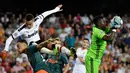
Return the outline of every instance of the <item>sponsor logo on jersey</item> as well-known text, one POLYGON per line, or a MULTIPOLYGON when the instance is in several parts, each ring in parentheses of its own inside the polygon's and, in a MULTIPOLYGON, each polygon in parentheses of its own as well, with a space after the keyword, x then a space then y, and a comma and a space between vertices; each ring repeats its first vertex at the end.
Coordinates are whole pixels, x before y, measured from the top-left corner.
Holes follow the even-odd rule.
POLYGON ((39 32, 37 31, 33 31, 35 32, 29 35, 28 34, 28 38, 29 38, 37 34, 39 32))

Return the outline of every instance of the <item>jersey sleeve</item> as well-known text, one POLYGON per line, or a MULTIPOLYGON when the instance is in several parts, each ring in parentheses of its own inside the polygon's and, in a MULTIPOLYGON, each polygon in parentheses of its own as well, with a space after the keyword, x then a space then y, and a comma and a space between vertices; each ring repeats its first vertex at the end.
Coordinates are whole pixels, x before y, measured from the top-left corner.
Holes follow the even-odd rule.
POLYGON ((41 53, 50 54, 54 55, 55 53, 51 50, 48 49, 44 47, 40 50, 41 53))
POLYGON ((81 48, 78 48, 76 52, 76 54, 79 58, 80 56, 80 50, 79 49, 81 48))
POLYGON ((22 32, 17 30, 11 35, 13 39, 15 39, 23 34, 22 33, 22 32))
POLYGON ((64 54, 62 54, 62 61, 66 64, 68 64, 68 59, 66 55, 64 54))
POLYGON ((5 44, 5 49, 4 50, 8 51, 9 49, 9 47, 11 43, 13 40, 23 34, 21 32, 22 28, 24 28, 24 25, 23 25, 15 31, 6 41, 5 44))
POLYGON ((83 59, 84 61, 87 53, 87 49, 85 53, 84 54, 83 59))
POLYGON ((61 48, 61 53, 66 53, 64 54, 70 55, 70 50, 64 46, 61 48))
POLYGON ((26 26, 24 24, 21 26, 11 35, 14 40, 16 38, 23 35, 24 33, 23 28, 26 26))
POLYGON ((50 15, 59 11, 61 9, 57 7, 54 9, 46 11, 39 15, 35 18, 35 23, 39 26, 42 22, 44 18, 50 15))
POLYGON ((109 33, 110 32, 110 28, 106 28, 105 31, 105 33, 109 33))
POLYGON ((99 29, 94 31, 96 32, 93 34, 96 34, 96 37, 100 39, 101 39, 105 36, 103 35, 106 35, 104 31, 99 29))
POLYGON ((36 25, 38 25, 39 26, 42 22, 44 18, 45 17, 41 14, 36 17, 35 18, 34 23, 35 21, 36 25))

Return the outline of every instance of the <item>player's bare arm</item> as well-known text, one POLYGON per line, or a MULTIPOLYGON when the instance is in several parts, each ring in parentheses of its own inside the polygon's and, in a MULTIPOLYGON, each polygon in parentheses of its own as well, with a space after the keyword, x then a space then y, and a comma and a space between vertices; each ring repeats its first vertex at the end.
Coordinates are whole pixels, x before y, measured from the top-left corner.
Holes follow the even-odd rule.
POLYGON ((47 46, 48 43, 53 41, 56 40, 51 38, 37 45, 37 49, 41 50, 43 47, 47 46))
POLYGON ((114 39, 117 29, 120 29, 123 23, 122 18, 121 20, 120 16, 114 16, 110 23, 110 27, 109 27, 111 32, 110 35, 106 35, 102 38, 107 41, 112 40, 114 39))
POLYGON ((63 73, 67 73, 67 72, 69 69, 70 65, 68 64, 66 64, 64 68, 64 69, 63 73))
POLYGON ((112 29, 110 34, 109 35, 105 35, 103 38, 103 40, 110 41, 114 39, 116 33, 116 29, 112 29))

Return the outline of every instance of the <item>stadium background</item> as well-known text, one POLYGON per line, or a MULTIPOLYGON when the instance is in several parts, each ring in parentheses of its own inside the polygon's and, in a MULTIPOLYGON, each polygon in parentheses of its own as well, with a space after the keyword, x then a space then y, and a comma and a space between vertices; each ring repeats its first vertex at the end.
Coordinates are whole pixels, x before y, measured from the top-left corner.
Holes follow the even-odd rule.
POLYGON ((117 13, 122 14, 130 12, 129 8, 128 10, 129 6, 129 0, 80 0, 82 1, 78 0, 2 0, 1 4, 0 5, 1 11, 6 11, 23 12, 23 10, 27 10, 27 11, 35 13, 39 13, 46 10, 46 9, 50 9, 57 5, 61 3, 64 5, 64 12, 62 13, 68 14, 70 13, 75 14, 79 12, 82 14, 83 13, 88 13, 97 14, 102 13, 102 12, 106 14, 111 13, 117 13))
MULTIPOLYGON (((59 13, 56 13, 56 15, 64 14, 64 17, 68 17, 68 14, 71 14, 73 16, 72 19, 72 21, 76 21, 74 20, 73 20, 76 16, 78 12, 79 13, 83 16, 84 14, 88 14, 88 18, 90 13, 91 14, 94 16, 102 13, 109 18, 108 14, 116 14, 121 15, 124 22, 124 25, 122 30, 118 31, 118 37, 114 40, 116 41, 116 45, 112 46, 112 44, 110 43, 108 43, 104 56, 102 60, 102 63, 99 69, 100 71, 100 73, 129 73, 130 71, 130 24, 129 11, 130 13, 129 4, 129 0, 2 0, 0 4, 0 50, 3 49, 4 41, 16 28, 18 28, 20 23, 24 23, 20 19, 21 18, 17 16, 20 14, 24 14, 22 16, 23 18, 25 14, 29 13, 33 13, 34 15, 39 14, 47 10, 53 9, 53 8, 59 4, 63 4, 63 7, 64 11, 59 13), (10 15, 12 16, 7 16, 9 19, 9 23, 3 22, 2 19, 4 16, 4 14, 10 15), (13 14, 17 15, 16 16, 16 18, 12 18, 13 14), (18 21, 17 23, 17 19, 18 17, 18 21), (11 23, 11 27, 9 26, 11 23), (125 46, 124 44, 125 42, 125 46)), ((22 58, 14 49, 16 48, 14 45, 17 43, 14 41, 11 46, 13 45, 15 47, 12 47, 10 48, 14 50, 10 52, 7 58, 3 57, 0 57, 0 73, 4 72, 2 73, 6 72, 8 73, 13 70, 15 71, 22 70, 17 73, 22 73, 25 71, 28 73, 31 73, 32 70, 31 69, 29 65, 28 67, 28 60, 27 62, 24 54, 22 58), (22 68, 25 67, 25 70, 22 68), (4 66, 5 71, 3 69, 4 66)), ((41 26, 40 30, 42 32, 46 34, 41 34, 42 37, 42 35, 48 37, 48 32, 44 32, 43 31, 49 30, 50 28, 46 28, 45 28, 41 26), (42 30, 41 28, 45 29, 46 30, 42 30)), ((91 34, 91 30, 86 30, 81 36, 86 36, 90 39, 91 39, 90 34, 91 34)), ((75 32, 80 29, 81 33, 84 29, 84 27, 82 27, 87 25, 88 24, 82 26, 80 26, 80 22, 78 28, 79 29, 74 30, 75 32)), ((49 25, 46 27, 49 27, 51 24, 46 21, 49 17, 48 17, 45 19, 45 23, 42 24, 49 25)), ((80 39, 76 39, 76 45, 79 44, 77 43, 83 39, 80 37, 80 39)), ((71 73, 74 63, 72 63, 71 68, 69 73, 71 73)), ((51 31, 49 33, 53 34, 55 33, 51 31)), ((58 29, 54 29, 52 28, 51 29, 56 31, 58 29)), ((79 36, 81 35, 77 34, 74 36, 79 36)), ((70 57, 69 60, 72 60, 72 57, 70 57)), ((89 27, 85 27, 85 29, 89 28, 89 27)), ((91 23, 89 23, 90 27, 91 26, 91 23)), ((67 23, 63 23, 66 25, 67 25, 67 23)), ((61 31, 60 34, 62 34, 61 31)))

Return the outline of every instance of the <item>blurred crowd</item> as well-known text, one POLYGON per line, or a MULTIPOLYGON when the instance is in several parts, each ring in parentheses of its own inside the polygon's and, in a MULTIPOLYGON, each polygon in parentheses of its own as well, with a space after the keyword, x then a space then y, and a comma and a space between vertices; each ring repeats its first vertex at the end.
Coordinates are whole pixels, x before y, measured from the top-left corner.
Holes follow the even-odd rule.
MULTIPOLYGON (((39 28, 39 32, 41 40, 42 41, 44 41, 51 37, 53 38, 58 37, 61 39, 63 45, 70 49, 72 48, 76 50, 79 47, 81 47, 82 40, 88 38, 91 44, 92 26, 91 20, 92 21, 94 16, 92 14, 86 15, 88 14, 81 15, 79 12, 77 15, 73 16, 71 14, 67 15, 61 14, 53 15, 55 14, 48 16, 50 17, 45 18, 43 22, 39 28)), ((130 17, 126 14, 123 16, 121 16, 123 20, 124 23, 122 29, 120 30, 118 30, 116 37, 113 41, 114 42, 108 42, 108 45, 106 46, 106 50, 102 59, 102 62, 99 69, 99 73, 130 73, 130 17)), ((24 54, 20 55, 17 51, 16 42, 19 38, 12 42, 10 46, 10 50, 8 54, 6 52, 4 55, 0 54, 0 73, 33 73, 33 71, 28 61, 26 54, 24 54)), ((25 22, 24 15, 22 14, 5 13, 5 14, 0 15, 0 51, 4 49, 4 45, 6 40, 19 26, 25 22)), ((68 73, 72 73, 75 63, 75 58, 72 56, 69 57, 70 67, 68 73)), ((108 14, 106 17, 109 19, 110 19, 114 16, 112 14, 108 14)))

